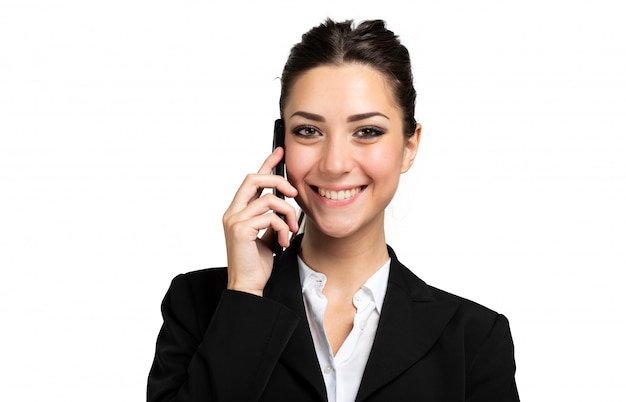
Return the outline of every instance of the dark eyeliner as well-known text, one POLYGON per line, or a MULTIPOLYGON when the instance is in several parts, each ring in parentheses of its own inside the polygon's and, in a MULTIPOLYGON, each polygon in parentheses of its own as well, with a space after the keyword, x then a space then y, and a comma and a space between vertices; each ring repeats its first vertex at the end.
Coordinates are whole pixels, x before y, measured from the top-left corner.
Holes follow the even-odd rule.
POLYGON ((300 133, 300 131, 305 130, 310 130, 314 132, 315 133, 320 133, 320 130, 313 126, 309 125, 301 125, 292 129, 292 134, 302 138, 311 138, 315 136, 315 134, 311 135, 305 135, 300 133))
POLYGON ((356 130, 355 135, 360 138, 365 139, 367 139, 376 138, 385 134, 386 130, 378 127, 372 126, 366 126, 364 127, 360 127, 360 128, 356 130), (371 133, 367 135, 363 135, 357 134, 367 130, 371 133))

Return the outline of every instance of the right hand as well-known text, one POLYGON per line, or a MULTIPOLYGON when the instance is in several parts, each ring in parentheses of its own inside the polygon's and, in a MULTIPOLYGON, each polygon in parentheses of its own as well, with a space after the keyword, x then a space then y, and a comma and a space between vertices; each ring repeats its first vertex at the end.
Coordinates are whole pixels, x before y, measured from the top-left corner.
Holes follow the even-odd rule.
POLYGON ((273 262, 272 244, 274 231, 278 236, 278 241, 281 246, 288 247, 290 232, 298 232, 296 210, 287 202, 269 193, 260 196, 264 189, 276 188, 287 197, 295 197, 298 191, 283 177, 271 173, 283 156, 285 150, 279 146, 264 162, 257 174, 249 174, 243 182, 234 197, 232 202, 223 216, 223 223, 227 250, 228 268, 228 289, 246 292, 261 296, 271 273, 273 262), (287 218, 282 221, 273 211, 282 214, 287 218), (257 237, 262 229, 267 229, 262 238, 257 237))

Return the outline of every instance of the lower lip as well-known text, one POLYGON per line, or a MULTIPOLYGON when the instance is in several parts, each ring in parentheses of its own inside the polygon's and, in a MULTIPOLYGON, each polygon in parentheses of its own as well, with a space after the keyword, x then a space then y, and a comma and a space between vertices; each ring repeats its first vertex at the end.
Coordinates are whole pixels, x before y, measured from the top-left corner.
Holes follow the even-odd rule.
POLYGON ((338 200, 340 199, 334 200, 320 195, 316 188, 311 188, 317 198, 321 200, 325 205, 339 207, 348 205, 356 201, 366 189, 368 186, 363 186, 360 191, 350 198, 344 199, 338 200))

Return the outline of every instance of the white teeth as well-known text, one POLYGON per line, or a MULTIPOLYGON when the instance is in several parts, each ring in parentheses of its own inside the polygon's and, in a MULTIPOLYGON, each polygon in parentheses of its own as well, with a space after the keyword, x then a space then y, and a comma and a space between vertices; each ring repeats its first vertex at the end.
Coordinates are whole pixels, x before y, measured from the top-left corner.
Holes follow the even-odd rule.
POLYGON ((318 193, 322 196, 329 199, 336 200, 343 200, 351 198, 358 194, 363 188, 359 187, 347 190, 341 190, 337 191, 333 190, 327 190, 318 187, 318 193))

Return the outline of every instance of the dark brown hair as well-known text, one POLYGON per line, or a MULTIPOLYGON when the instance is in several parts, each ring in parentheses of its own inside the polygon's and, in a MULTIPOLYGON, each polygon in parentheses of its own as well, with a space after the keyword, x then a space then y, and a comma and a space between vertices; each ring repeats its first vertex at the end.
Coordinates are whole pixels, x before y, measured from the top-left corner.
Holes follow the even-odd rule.
POLYGON ((416 121, 414 116, 416 93, 413 84, 413 78, 408 49, 400 43, 397 36, 385 27, 385 22, 381 20, 373 20, 365 21, 355 26, 352 20, 337 23, 327 18, 325 22, 303 34, 301 42, 293 46, 282 73, 281 82, 281 94, 279 104, 281 115, 294 82, 301 75, 311 69, 325 65, 339 65, 347 63, 355 63, 369 66, 381 72, 387 79, 395 95, 395 99, 403 114, 403 131, 408 138, 415 133, 416 121))

